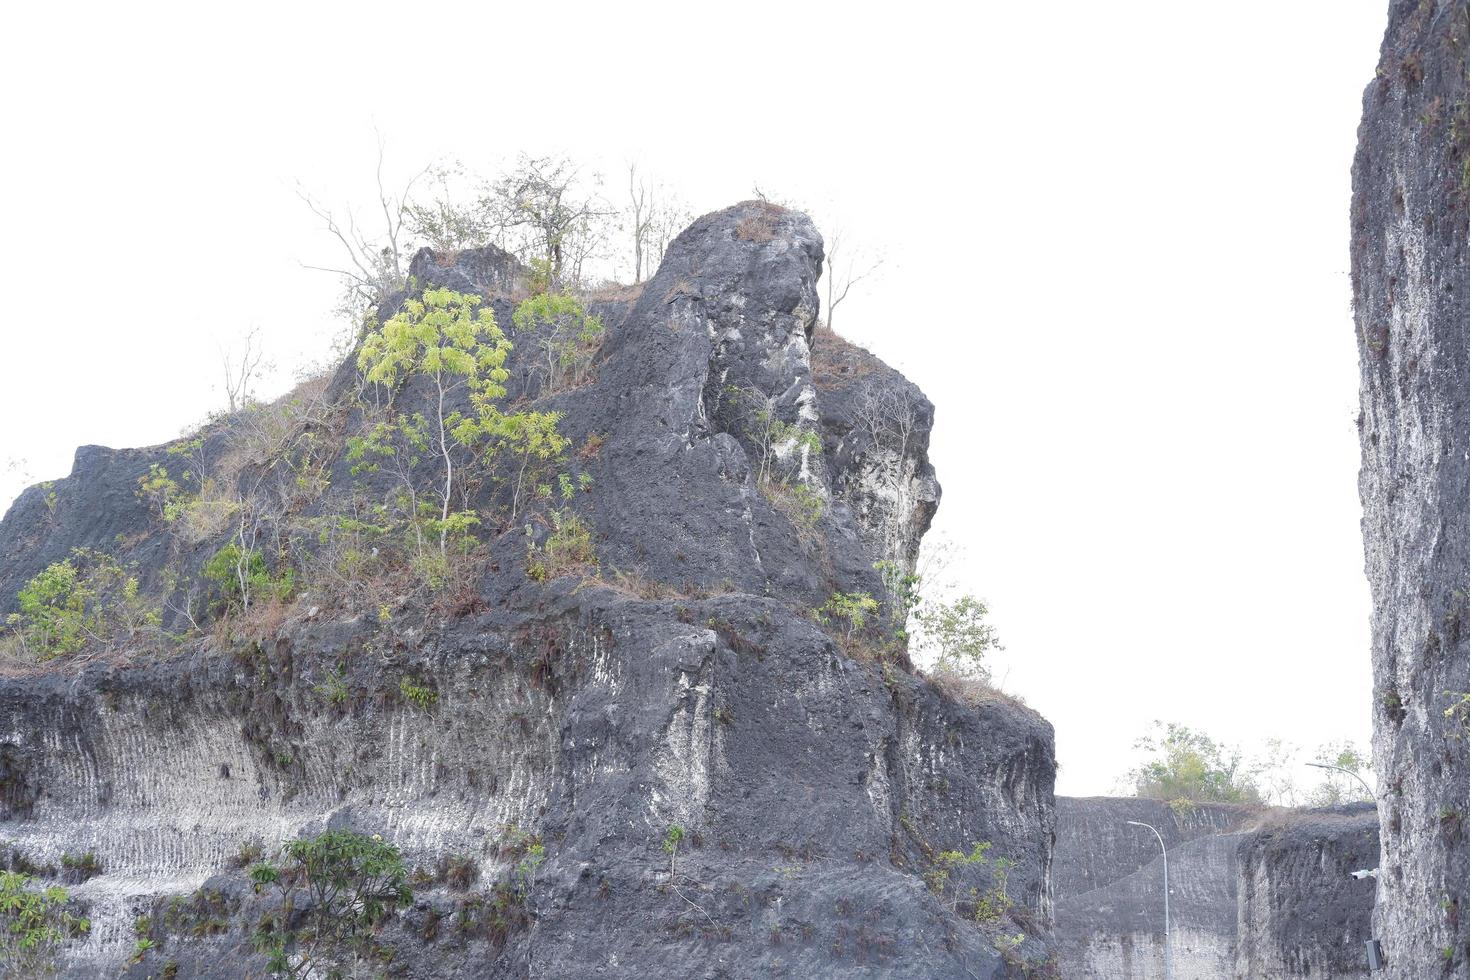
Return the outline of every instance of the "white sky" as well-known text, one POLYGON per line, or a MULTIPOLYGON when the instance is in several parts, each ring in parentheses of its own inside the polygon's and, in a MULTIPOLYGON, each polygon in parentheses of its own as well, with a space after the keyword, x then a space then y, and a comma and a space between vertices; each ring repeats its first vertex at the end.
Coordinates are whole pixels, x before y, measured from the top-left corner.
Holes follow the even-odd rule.
MULTIPOLYGON (((1247 745, 1275 735, 1306 746, 1370 733, 1369 605, 1358 529, 1355 354, 1348 277, 1349 171, 1360 105, 1386 19, 1386 0, 1238 0, 1228 5, 1155 0, 981 3, 908 3, 879 17, 848 4, 666 4, 452 5, 15 5, 0 40, 0 174, 8 198, 0 264, 10 285, 0 358, 0 462, 21 457, 36 480, 66 474, 76 444, 156 444, 220 405, 217 346, 257 324, 283 369, 323 356, 333 331, 334 282, 299 265, 336 256, 292 191, 297 180, 337 202, 369 205, 377 128, 399 175, 450 154, 487 167, 519 151, 568 153, 615 174, 630 157, 666 177, 698 213, 750 197, 752 185, 809 209, 888 258, 881 275, 858 288, 837 317, 838 329, 907 372, 939 406, 933 455, 946 493, 936 528, 965 548, 964 584, 988 600, 1007 647, 996 673, 1056 725, 1062 793, 1108 793, 1151 718, 1178 720, 1247 745)), ((21 489, 15 475, 0 473, 0 507, 21 489)))

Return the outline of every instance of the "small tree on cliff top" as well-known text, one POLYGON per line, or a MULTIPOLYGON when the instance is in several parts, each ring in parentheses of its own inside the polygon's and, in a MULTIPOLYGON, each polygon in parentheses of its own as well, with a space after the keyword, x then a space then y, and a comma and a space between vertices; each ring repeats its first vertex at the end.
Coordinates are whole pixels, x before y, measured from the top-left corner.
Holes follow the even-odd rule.
POLYGON ((1154 722, 1155 732, 1138 740, 1136 746, 1151 754, 1151 758, 1128 774, 1137 796, 1168 801, 1185 800, 1196 802, 1260 802, 1260 793, 1252 772, 1239 750, 1221 745, 1205 734, 1179 724, 1154 722))

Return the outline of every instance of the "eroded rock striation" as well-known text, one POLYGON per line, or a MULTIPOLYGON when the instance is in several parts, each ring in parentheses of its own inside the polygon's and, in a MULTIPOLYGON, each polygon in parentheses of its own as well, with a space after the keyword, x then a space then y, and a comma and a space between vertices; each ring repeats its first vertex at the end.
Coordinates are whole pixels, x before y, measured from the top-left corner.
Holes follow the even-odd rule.
POLYGON ((1163 866, 1156 837, 1126 821, 1139 821, 1158 828, 1168 849, 1173 975, 1180 980, 1282 980, 1301 977, 1368 977, 1363 942, 1369 937, 1374 895, 1373 880, 1353 880, 1351 872, 1374 866, 1378 849, 1376 815, 1370 803, 1308 810, 1270 810, 1234 804, 1171 805, 1141 798, 1057 799, 1057 847, 1054 859, 1055 939, 1063 976, 1110 980, 1145 980, 1164 976, 1163 866))
MULTIPOLYGON (((382 834, 423 874, 413 903, 383 935, 395 977, 994 977, 1026 974, 1048 951, 1033 937, 1003 957, 995 936, 1046 931, 1055 763, 1050 725, 1032 712, 1002 700, 961 705, 900 665, 863 656, 814 622, 810 612, 835 592, 883 594, 879 560, 910 567, 939 496, 926 451, 934 410, 915 387, 864 352, 814 330, 823 241, 805 216, 754 201, 699 219, 673 243, 660 271, 641 291, 602 304, 608 334, 587 385, 543 395, 515 351, 507 395, 556 412, 591 482, 569 503, 595 532, 598 573, 534 582, 526 558, 549 531, 534 519, 487 531, 490 559, 470 589, 428 605, 389 596, 378 612, 344 609, 306 590, 270 628, 244 636, 223 627, 161 654, 60 663, 0 679, 0 840, 24 866, 55 871, 64 855, 93 854, 101 873, 72 888, 95 922, 91 936, 67 950, 66 973, 83 977, 125 969, 142 915, 157 947, 128 969, 136 976, 259 976, 248 935, 261 909, 238 866, 251 849, 334 826, 382 834), (1009 860, 1013 914, 984 928, 962 918, 924 882, 937 854, 983 841, 1009 860), (488 896, 516 860, 503 843, 510 827, 541 838, 547 852, 522 910, 500 915, 488 896), (803 525, 761 488, 762 469, 820 498, 820 519, 803 525), (816 438, 764 445, 749 423, 752 408, 816 438), (673 826, 685 833, 673 856, 662 845, 673 826), (434 874, 450 858, 471 872, 434 874)), ((83 546, 135 561, 143 588, 191 609, 181 591, 225 539, 223 531, 182 544, 136 494, 138 481, 170 448, 119 451, 80 449, 72 476, 23 494, 0 525, 0 610, 34 573, 83 546)), ((361 413, 344 401, 357 384, 350 363, 326 386, 328 410, 308 419, 331 489, 295 505, 307 516, 346 506, 347 493, 381 494, 381 475, 352 474, 339 449, 361 413)), ((484 292, 504 325, 519 272, 501 252, 415 259, 418 283, 484 292)), ((223 460, 240 445, 240 418, 207 427, 201 450, 223 460)), ((247 459, 231 478, 269 487, 278 474, 247 459)), ((430 396, 416 380, 392 395, 406 412, 430 396)))
POLYGON ((1470 842, 1463 827, 1470 804, 1470 706, 1470 633, 1465 629, 1470 561, 1470 399, 1470 267, 1467 263, 1467 223, 1470 219, 1470 93, 1467 77, 1470 14, 1460 2, 1398 0, 1392 4, 1376 76, 1366 89, 1353 178, 1351 267, 1361 372, 1361 493, 1366 569, 1373 595, 1374 761, 1381 793, 1382 873, 1377 921, 1392 977, 1470 976, 1470 919, 1460 911, 1470 900, 1470 842))

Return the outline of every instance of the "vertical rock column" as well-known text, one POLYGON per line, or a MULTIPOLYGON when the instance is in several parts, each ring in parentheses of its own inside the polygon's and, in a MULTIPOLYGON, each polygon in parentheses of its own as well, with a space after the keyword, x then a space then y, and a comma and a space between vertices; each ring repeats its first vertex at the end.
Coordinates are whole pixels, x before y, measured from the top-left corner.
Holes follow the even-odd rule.
POLYGON ((1382 866, 1376 924, 1390 963, 1387 976, 1402 978, 1470 977, 1470 724, 1455 692, 1470 692, 1470 299, 1466 246, 1470 217, 1470 87, 1466 81, 1470 7, 1462 0, 1394 0, 1376 76, 1365 92, 1358 154, 1353 168, 1352 259, 1355 313, 1361 370, 1361 491, 1366 568, 1373 594, 1374 758, 1379 777, 1382 866))

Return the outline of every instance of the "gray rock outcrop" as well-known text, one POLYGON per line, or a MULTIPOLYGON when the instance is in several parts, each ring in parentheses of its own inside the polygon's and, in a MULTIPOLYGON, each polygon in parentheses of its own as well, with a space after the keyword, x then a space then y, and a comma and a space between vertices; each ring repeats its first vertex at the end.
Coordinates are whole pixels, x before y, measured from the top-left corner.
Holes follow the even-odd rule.
POLYGON ((1470 922, 1460 910, 1470 902, 1470 844, 1464 831, 1470 793, 1470 703, 1460 700, 1470 687, 1467 581, 1470 573, 1470 327, 1470 266, 1467 262, 1467 225, 1470 221, 1470 85, 1467 81, 1470 22, 1465 5, 1444 0, 1395 0, 1375 77, 1366 89, 1353 177, 1351 247, 1354 303, 1361 372, 1361 494, 1366 571, 1373 595, 1374 763, 1381 794, 1382 870, 1377 921, 1392 978, 1470 977, 1470 922))
MULTIPOLYGON (((390 601, 381 614, 342 613, 304 596, 266 632, 244 639, 223 628, 155 656, 62 663, 0 677, 0 840, 24 866, 55 872, 64 854, 94 854, 101 873, 72 888, 95 922, 90 937, 68 949, 67 975, 260 976, 248 935, 260 909, 238 866, 242 852, 332 826, 383 834, 424 872, 414 905, 383 935, 396 977, 995 977, 1023 974, 1047 955, 1036 937, 1003 958, 994 937, 1023 928, 1008 920, 984 929, 956 914, 924 882, 937 852, 985 841, 1010 861, 1014 917, 1033 938, 1049 925, 1054 762, 1051 726, 1009 702, 960 705, 912 672, 840 645, 810 615, 833 591, 883 593, 876 560, 911 563, 939 496, 926 451, 933 409, 915 387, 862 351, 813 334, 823 242, 804 215, 753 202, 700 218, 673 243, 659 273, 639 292, 609 306, 609 332, 589 384, 543 397, 521 383, 521 348, 513 356, 509 395, 557 412, 592 484, 570 504, 594 530, 602 575, 537 583, 526 575, 527 546, 547 533, 532 521, 487 530, 491 561, 472 589, 423 608, 390 601), (768 464, 824 501, 814 528, 800 529, 757 485, 763 447, 730 399, 736 393, 818 440, 772 446, 768 464), (488 890, 511 871, 503 840, 509 827, 540 836, 547 853, 526 909, 495 910, 488 890), (907 406, 902 431, 864 414, 873 403, 907 406), (127 968, 141 915, 158 947, 127 968), (451 883, 432 871, 450 857, 474 870, 451 883), (673 858, 662 845, 671 826, 686 834, 673 858), (416 703, 401 692, 407 679, 433 692, 416 703)), ((135 489, 150 463, 172 458, 160 447, 138 451, 81 450, 71 477, 22 495, 0 526, 0 609, 33 574, 80 546, 112 551, 136 566, 146 590, 179 589, 224 539, 174 544, 135 489)), ((520 274, 497 254, 415 259, 422 280, 484 290, 503 325, 511 320, 502 288, 520 274)), ((348 487, 382 490, 334 458, 326 498, 300 504, 308 516, 346 505, 348 487)), ((209 452, 228 453, 241 420, 224 419, 204 432, 209 452)), ((345 407, 312 423, 328 447, 355 418, 345 407)), ((396 395, 407 412, 427 395, 412 382, 396 395)), ((356 384, 347 368, 327 390, 339 399, 356 384)), ((237 479, 275 479, 245 465, 237 479)))

